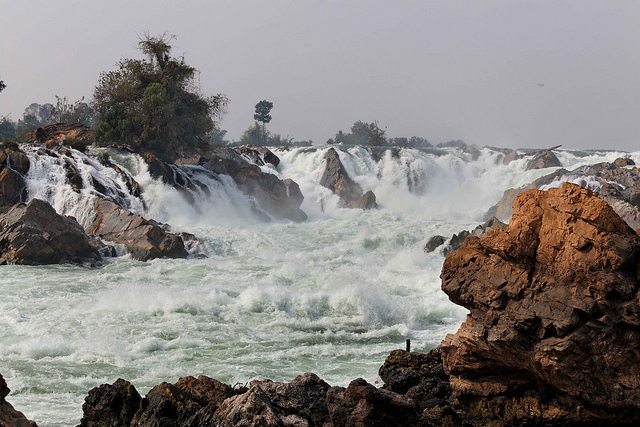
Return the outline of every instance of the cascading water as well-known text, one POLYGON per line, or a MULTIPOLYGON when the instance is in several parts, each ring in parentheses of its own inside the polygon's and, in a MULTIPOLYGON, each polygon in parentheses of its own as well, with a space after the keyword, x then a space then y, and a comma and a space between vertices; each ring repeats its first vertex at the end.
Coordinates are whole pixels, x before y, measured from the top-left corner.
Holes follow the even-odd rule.
MULTIPOLYGON (((91 219, 93 199, 98 192, 145 216, 197 235, 205 244, 208 259, 136 261, 126 257, 115 258, 101 268, 92 270, 71 266, 4 266, 0 289, 0 370, 12 387, 12 403, 44 426, 77 425, 87 390, 120 377, 130 379, 142 393, 161 381, 174 382, 179 376, 204 374, 232 384, 260 376, 285 381, 305 371, 316 372, 330 383, 342 385, 359 376, 375 383, 377 370, 389 351, 402 345, 407 336, 417 351, 435 347, 447 332, 454 332, 466 312, 450 303, 440 289, 439 272, 444 258, 438 252, 426 254, 421 250, 427 238, 435 234, 449 235, 477 224, 506 188, 525 184, 553 170, 525 171, 526 158, 503 165, 501 152, 484 148, 476 160, 455 149, 440 152, 404 149, 375 152, 362 147, 338 148, 339 156, 349 174, 366 190, 374 190, 380 209, 367 211, 340 208, 338 197, 319 184, 327 146, 273 151, 282 159, 277 171, 265 165, 261 169, 298 182, 305 197, 302 207, 310 219, 300 224, 280 220, 264 223, 257 217, 251 198, 241 193, 229 176, 218 176, 194 166, 174 170, 192 183, 189 197, 151 176, 144 160, 130 153, 111 153, 111 160, 138 182, 143 193, 138 198, 127 186, 127 175, 75 150, 55 156, 36 155, 37 148, 27 148, 32 165, 27 180, 29 195, 49 201, 58 212, 75 216, 83 224, 91 219), (85 186, 76 192, 68 181, 66 163, 71 162, 85 186)), ((558 154, 565 168, 615 159, 622 153, 574 153, 566 151, 558 154)), ((630 157, 640 163, 640 152, 630 157)))

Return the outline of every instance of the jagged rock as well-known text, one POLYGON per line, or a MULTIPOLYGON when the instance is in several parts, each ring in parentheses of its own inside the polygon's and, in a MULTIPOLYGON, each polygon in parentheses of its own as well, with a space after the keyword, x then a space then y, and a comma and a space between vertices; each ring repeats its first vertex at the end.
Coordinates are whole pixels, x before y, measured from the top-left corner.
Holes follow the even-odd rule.
POLYGON ((80 151, 85 151, 87 146, 93 143, 94 139, 92 130, 87 126, 80 124, 72 124, 58 123, 49 125, 36 129, 31 135, 31 140, 36 143, 43 144, 48 150, 61 145, 66 145, 80 151))
POLYGON ((365 193, 356 200, 348 204, 347 207, 351 208, 364 209, 366 210, 371 209, 377 209, 376 196, 372 191, 368 191, 365 193))
POLYGON ((83 229, 74 218, 60 215, 46 202, 38 199, 34 199, 28 203, 21 203, 14 206, 5 214, 0 216, 0 264, 14 263, 19 264, 49 264, 72 263, 94 263, 100 260, 100 256, 83 229))
POLYGON ((86 228, 87 233, 97 236, 109 241, 124 244, 133 257, 139 260, 145 261, 156 258, 183 258, 187 255, 182 238, 178 235, 166 232, 160 224, 122 208, 112 201, 101 198, 96 198, 94 208, 95 213, 92 222, 86 228))
POLYGON ((364 194, 360 185, 351 179, 340 160, 337 152, 334 148, 330 148, 325 155, 326 163, 325 169, 319 183, 333 192, 340 197, 341 203, 344 207, 366 209, 371 209, 377 207, 375 195, 371 190, 364 194))
POLYGON ((341 200, 344 204, 348 204, 358 199, 363 193, 361 187, 350 178, 346 170, 340 160, 337 152, 334 148, 330 148, 325 155, 326 162, 326 166, 320 181, 320 185, 330 189, 334 193, 339 196, 341 200))
POLYGON ((630 166, 635 166, 636 164, 631 158, 625 157, 621 157, 616 159, 613 163, 614 165, 619 167, 630 166))
POLYGON ((463 152, 470 155, 472 160, 476 160, 481 156, 481 151, 474 145, 470 145, 461 140, 453 140, 437 144, 437 147, 443 148, 450 147, 457 148, 463 152))
POLYGON ((216 426, 225 427, 250 426, 325 426, 329 415, 327 407, 326 396, 330 386, 314 374, 307 373, 297 377, 290 383, 278 383, 267 380, 251 382, 248 390, 244 393, 226 400, 221 404, 215 415, 216 426))
POLYGON ((509 189, 505 191, 500 201, 487 212, 486 217, 494 216, 503 221, 508 220, 511 215, 511 208, 513 201, 518 194, 530 189, 537 189, 551 184, 558 180, 569 180, 596 192, 615 208, 617 213, 633 227, 640 226, 638 219, 640 215, 640 168, 635 167, 631 168, 618 166, 614 163, 597 163, 599 164, 582 166, 572 171, 561 169, 538 179, 527 185, 514 189, 509 189))
POLYGON ((1 374, 0 375, 0 427, 37 427, 36 423, 27 419, 23 413, 14 409, 12 405, 4 399, 11 392, 1 374))
POLYGON ((284 185, 285 183, 288 198, 291 199, 294 204, 301 205, 304 199, 304 197, 301 191, 299 186, 296 182, 289 178, 283 180, 284 185))
POLYGON ((129 426, 140 405, 141 397, 133 385, 124 379, 118 379, 113 385, 105 384, 90 390, 82 406, 83 412, 83 416, 80 422, 80 427, 98 427, 129 426))
POLYGON ((220 147, 211 150, 204 155, 180 159, 176 163, 180 165, 198 165, 216 174, 222 174, 229 175, 243 193, 254 197, 261 209, 276 217, 286 218, 298 222, 306 221, 307 215, 300 209, 301 193, 292 188, 291 183, 286 183, 273 174, 263 172, 257 165, 249 163, 245 159, 232 149, 227 147, 220 147))
POLYGON ((29 170, 30 166, 30 161, 27 155, 23 151, 18 148, 14 146, 14 148, 0 148, 0 167, 4 167, 7 166, 17 172, 23 175, 27 174, 29 170))
POLYGON ((557 146, 547 149, 541 150, 535 153, 534 154, 532 159, 528 163, 526 169, 527 170, 539 169, 551 167, 562 167, 561 163, 553 151, 561 146, 557 146))
POLYGON ((428 253, 435 251, 438 247, 442 246, 446 241, 446 237, 439 235, 435 235, 430 238, 425 245, 424 249, 423 250, 428 253))
POLYGON ((84 186, 82 177, 79 171, 75 165, 70 161, 66 159, 63 167, 64 167, 66 173, 66 177, 70 184, 73 190, 78 193, 82 190, 84 186))
POLYGON ((385 389, 379 389, 368 383, 363 379, 359 378, 350 382, 346 389, 339 387, 332 387, 327 394, 327 404, 330 418, 333 426, 357 427, 361 426, 374 427, 399 426, 413 426, 417 424, 418 416, 415 403, 412 399, 385 389))
POLYGON ((463 412, 472 423, 496 426, 519 425, 570 425, 580 423, 598 425, 630 425, 640 422, 640 297, 637 286, 640 256, 640 238, 613 210, 607 203, 590 191, 573 184, 564 184, 561 188, 544 191, 532 190, 518 196, 514 203, 512 219, 508 227, 487 232, 480 238, 471 236, 462 247, 447 257, 442 270, 442 288, 452 301, 469 309, 470 313, 456 334, 448 335, 442 343, 442 360, 445 371, 450 377, 452 405, 463 412))
POLYGON ((242 155, 248 159, 253 163, 259 166, 263 166, 269 164, 277 168, 281 160, 272 152, 268 148, 263 146, 259 146, 248 144, 237 148, 238 153, 242 155))

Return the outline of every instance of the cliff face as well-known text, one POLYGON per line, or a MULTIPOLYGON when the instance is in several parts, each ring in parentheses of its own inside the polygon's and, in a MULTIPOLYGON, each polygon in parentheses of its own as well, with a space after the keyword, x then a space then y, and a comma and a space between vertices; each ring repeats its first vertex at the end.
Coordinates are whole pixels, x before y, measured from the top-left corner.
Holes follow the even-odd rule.
POLYGON ((513 205, 513 217, 507 229, 489 231, 482 238, 470 237, 458 251, 448 256, 441 271, 442 287, 453 302, 469 309, 470 314, 457 333, 446 337, 442 344, 442 362, 451 386, 451 403, 472 418, 493 420, 502 426, 525 421, 544 422, 587 422, 596 421, 619 422, 640 419, 640 296, 638 292, 640 238, 613 210, 609 205, 590 191, 573 184, 565 184, 561 188, 544 191, 532 190, 518 196, 513 205))

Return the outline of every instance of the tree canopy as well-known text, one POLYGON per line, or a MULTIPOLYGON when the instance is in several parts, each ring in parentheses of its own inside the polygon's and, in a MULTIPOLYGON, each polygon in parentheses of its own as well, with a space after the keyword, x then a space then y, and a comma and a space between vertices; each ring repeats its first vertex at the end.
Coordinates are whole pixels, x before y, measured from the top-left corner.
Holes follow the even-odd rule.
POLYGON ((0 80, 0 92, 2 92, 6 87, 6 83, 5 85, 4 81, 0 80))
POLYGON ((215 118, 222 114, 228 101, 223 94, 207 97, 200 94, 195 85, 196 69, 185 63, 184 58, 171 57, 171 47, 168 36, 152 37, 147 35, 138 44, 146 59, 122 59, 115 70, 102 73, 94 92, 94 108, 99 115, 95 131, 96 140, 103 145, 115 143, 128 146, 137 151, 150 151, 166 160, 173 160, 182 154, 199 151, 208 145, 215 127, 215 118))

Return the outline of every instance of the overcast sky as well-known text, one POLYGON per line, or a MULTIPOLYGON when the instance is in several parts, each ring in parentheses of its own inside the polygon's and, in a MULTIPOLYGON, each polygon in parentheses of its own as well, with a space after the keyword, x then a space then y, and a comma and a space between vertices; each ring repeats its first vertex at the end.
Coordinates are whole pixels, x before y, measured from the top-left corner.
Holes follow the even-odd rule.
POLYGON ((0 113, 18 119, 29 102, 53 102, 56 94, 72 98, 90 97, 100 71, 113 69, 119 58, 139 56, 135 45, 142 32, 175 34, 174 53, 200 70, 200 87, 205 94, 224 93, 232 100, 221 124, 235 140, 252 122, 254 104, 261 99, 274 101, 270 129, 285 136, 324 142, 339 129, 348 130, 355 120, 378 121, 393 136, 423 136, 435 143, 455 138, 479 145, 538 147, 562 144, 566 147, 640 150, 640 1, 606 0, 545 1, 309 0, 199 1, 129 0, 0 0, 0 78, 9 86, 0 96, 0 113))

